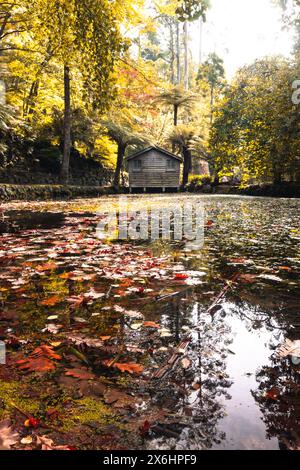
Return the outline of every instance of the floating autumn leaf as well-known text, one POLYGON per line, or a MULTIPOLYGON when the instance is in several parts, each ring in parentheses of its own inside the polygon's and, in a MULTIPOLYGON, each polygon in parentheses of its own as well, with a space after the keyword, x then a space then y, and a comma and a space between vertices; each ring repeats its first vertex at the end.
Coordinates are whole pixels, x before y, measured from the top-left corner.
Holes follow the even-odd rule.
POLYGON ((54 262, 49 262, 44 264, 36 266, 35 269, 36 270, 40 272, 53 270, 57 268, 57 264, 54 262))
POLYGON ((159 329, 160 327, 161 326, 157 323, 153 321, 147 321, 143 323, 143 326, 146 327, 155 328, 159 329))
POLYGON ((0 450, 10 450, 11 446, 15 445, 18 441, 19 437, 18 433, 12 429, 10 420, 6 419, 0 422, 0 450))
POLYGON ((136 402, 136 398, 125 393, 120 390, 113 388, 109 388, 105 391, 104 396, 104 400, 106 404, 113 405, 114 408, 118 408, 133 407, 136 402))
POLYGON ((54 444, 53 440, 44 435, 45 436, 37 436, 37 445, 40 446, 41 446, 41 450, 67 450, 65 451, 77 450, 75 447, 66 445, 54 445, 54 444))
POLYGON ((228 259, 228 262, 234 264, 244 265, 248 263, 248 260, 244 258, 232 258, 228 259))
POLYGON ((191 363, 190 359, 186 358, 184 358, 181 360, 181 364, 184 369, 188 369, 191 365, 191 363))
POLYGON ((69 334, 65 337, 73 343, 79 346, 85 345, 84 346, 99 348, 98 347, 103 347, 103 340, 96 339, 73 334, 69 334))
POLYGON ((40 358, 28 358, 24 360, 17 361, 16 365, 17 364, 20 370, 34 371, 39 372, 46 372, 54 370, 56 366, 55 365, 52 361, 47 358, 43 357, 40 358))
POLYGON ((30 354, 33 356, 38 356, 36 357, 45 356, 53 359, 60 360, 61 360, 61 356, 54 352, 52 346, 42 345, 38 347, 30 354))
POLYGON ((240 274, 238 278, 239 281, 243 283, 250 283, 248 284, 255 283, 257 280, 257 275, 253 274, 240 274))
POLYGON ((143 424, 143 425, 139 427, 139 431, 142 437, 145 437, 149 432, 151 428, 151 426, 150 422, 146 420, 143 424))
POLYGON ((136 373, 136 374, 140 374, 143 370, 143 366, 139 364, 133 363, 114 363, 113 366, 114 367, 118 369, 122 372, 127 372, 131 374, 136 373))
POLYGON ((104 342, 109 340, 110 338, 111 340, 111 336, 100 336, 100 340, 104 342))
POLYGON ((40 302, 41 305, 46 306, 54 306, 60 302, 61 300, 59 296, 55 295, 51 297, 48 297, 50 298, 44 300, 40 302))
POLYGON ((71 303, 73 308, 78 308, 87 303, 90 299, 82 294, 77 296, 72 296, 66 299, 69 303, 71 303))
POLYGON ((208 220, 206 223, 205 227, 207 227, 207 228, 212 226, 213 224, 214 226, 214 221, 212 220, 208 220))
POLYGON ((300 358, 300 340, 290 341, 292 340, 286 339, 285 343, 280 346, 277 352, 278 357, 283 357, 292 356, 300 358))
POLYGON ((32 443, 33 441, 33 439, 31 435, 29 435, 21 439, 21 444, 26 445, 28 445, 32 443))
POLYGON ((24 370, 40 372, 44 372, 51 371, 55 369, 56 365, 51 359, 60 360, 61 356, 54 352, 52 346, 43 345, 38 347, 25 359, 17 361, 16 363, 20 370, 24 370))
POLYGON ((279 268, 277 269, 284 271, 291 272, 292 270, 293 269, 287 266, 279 266, 279 268))
POLYGON ((88 380, 93 379, 95 378, 94 374, 90 373, 88 370, 84 369, 67 369, 65 373, 66 376, 70 376, 81 380, 88 380))
POLYGON ((188 279, 189 275, 188 277, 188 274, 184 273, 176 273, 174 277, 175 280, 183 280, 188 279))

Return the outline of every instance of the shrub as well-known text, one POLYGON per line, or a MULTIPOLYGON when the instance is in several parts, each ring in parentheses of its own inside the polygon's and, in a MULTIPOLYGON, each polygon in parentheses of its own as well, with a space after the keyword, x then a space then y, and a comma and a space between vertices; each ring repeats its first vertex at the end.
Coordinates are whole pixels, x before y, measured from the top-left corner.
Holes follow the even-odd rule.
POLYGON ((189 182, 187 186, 187 190, 191 191, 195 191, 195 192, 202 189, 204 185, 208 185, 211 184, 212 180, 210 175, 206 174, 207 175, 191 175, 189 178, 189 182))

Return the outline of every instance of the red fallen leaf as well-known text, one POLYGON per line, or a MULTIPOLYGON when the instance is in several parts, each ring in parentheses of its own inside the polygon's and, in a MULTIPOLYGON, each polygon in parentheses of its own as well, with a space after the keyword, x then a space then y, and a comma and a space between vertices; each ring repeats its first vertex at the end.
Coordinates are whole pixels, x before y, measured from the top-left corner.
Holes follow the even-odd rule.
POLYGON ((61 360, 61 356, 54 352, 52 346, 43 345, 39 347, 38 347, 32 352, 30 356, 35 356, 37 357, 44 356, 52 358, 52 359, 61 360))
POLYGON ((187 358, 183 358, 181 361, 182 366, 184 369, 188 369, 191 365, 191 361, 187 358))
POLYGON ((43 271, 47 271, 52 270, 57 268, 57 264, 54 262, 49 262, 44 264, 43 264, 35 267, 35 270, 42 272, 43 271))
POLYGON ((188 277, 188 274, 182 273, 176 273, 174 278, 178 280, 183 280, 188 279, 189 275, 188 277))
POLYGON ((81 294, 82 295, 74 296, 70 297, 66 299, 68 302, 72 304, 73 308, 78 308, 82 306, 84 304, 91 300, 90 298, 81 294))
POLYGON ((280 392, 278 388, 274 387, 273 388, 266 392, 265 395, 266 398, 270 399, 275 401, 276 400, 280 397, 280 392))
POLYGON ((86 370, 82 369, 67 369, 65 373, 66 376, 69 376, 80 379, 81 380, 85 380, 94 379, 95 377, 94 375, 86 370))
POLYGON ((214 221, 212 220, 208 220, 206 224, 206 227, 211 227, 214 223, 214 221))
POLYGON ((143 326, 147 327, 156 328, 160 328, 160 325, 157 323, 153 321, 147 321, 143 323, 143 326))
POLYGON ((27 427, 32 427, 34 428, 39 426, 40 425, 40 421, 33 417, 29 417, 26 421, 25 419, 24 425, 27 427))
POLYGON ((284 271, 291 272, 292 270, 293 269, 287 266, 280 266, 279 269, 284 271))
POLYGON ((47 299, 40 302, 41 305, 46 306, 54 306, 61 301, 60 297, 55 295, 47 299))
POLYGON ((51 371, 55 369, 55 365, 52 361, 47 358, 43 357, 38 357, 40 358, 29 358, 25 360, 21 360, 16 362, 20 370, 26 370, 40 372, 44 372, 51 371))
POLYGON ((128 372, 131 374, 136 373, 138 374, 142 372, 144 367, 139 364, 133 363, 114 363, 113 360, 111 360, 107 359, 109 360, 104 360, 102 361, 104 365, 106 365, 108 367, 113 367, 118 369, 122 372, 128 372))
POLYGON ((139 429, 140 433, 142 437, 146 436, 149 432, 151 428, 151 426, 150 422, 146 420, 143 424, 139 429))
POLYGON ((59 275, 58 277, 62 279, 69 279, 75 275, 75 273, 71 272, 66 272, 64 273, 59 275))
POLYGON ((238 278, 239 281, 243 283, 253 283, 257 281, 257 275, 253 274, 240 274, 238 278))
POLYGON ((247 259, 243 258, 232 258, 227 260, 231 263, 238 264, 245 264, 247 261, 247 259))
POLYGON ((107 340, 111 339, 111 336, 100 336, 100 340, 106 342, 104 341, 109 341, 107 340))
POLYGON ((117 368, 122 372, 127 372, 131 374, 135 373, 138 374, 142 372, 144 367, 139 364, 133 363, 115 363, 114 362, 113 367, 117 368))
POLYGON ((53 351, 53 347, 44 345, 38 347, 25 359, 17 361, 16 363, 20 370, 24 370, 42 372, 51 371, 55 369, 56 365, 51 359, 61 360, 61 356, 53 351))
POLYGON ((69 451, 72 450, 77 450, 77 448, 73 446, 65 445, 60 445, 58 446, 54 445, 54 444, 53 440, 44 435, 45 436, 37 436, 37 444, 40 445, 42 450, 65 450, 69 451))

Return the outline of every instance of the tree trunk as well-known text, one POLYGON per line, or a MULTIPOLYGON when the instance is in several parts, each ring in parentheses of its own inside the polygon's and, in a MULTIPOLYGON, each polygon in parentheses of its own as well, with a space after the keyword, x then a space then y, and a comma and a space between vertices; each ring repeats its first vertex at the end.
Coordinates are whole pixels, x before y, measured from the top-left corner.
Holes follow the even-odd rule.
POLYGON ((189 88, 189 67, 188 48, 188 23, 186 20, 184 23, 184 86, 187 91, 189 88))
POLYGON ((174 106, 174 126, 177 126, 178 122, 178 106, 176 103, 174 106))
POLYGON ((175 82, 175 56, 174 37, 173 24, 170 24, 170 67, 170 76, 171 82, 174 86, 175 82))
POLYGON ((181 81, 181 69, 180 50, 180 30, 179 23, 177 20, 176 29, 176 38, 177 58, 177 85, 180 85, 181 81))
POLYGON ((212 125, 213 121, 213 114, 214 98, 214 87, 212 84, 211 88, 211 92, 210 105, 210 125, 212 125))
POLYGON ((274 172, 273 183, 275 185, 280 185, 282 182, 282 176, 281 172, 276 171, 274 172))
POLYGON ((216 173, 214 179, 213 185, 216 186, 218 186, 220 183, 220 178, 218 173, 216 173))
POLYGON ((199 57, 199 65, 203 64, 202 63, 203 44, 203 18, 200 18, 199 23, 199 57))
POLYGON ((64 67, 64 127, 63 131, 64 133, 63 137, 64 141, 63 156, 61 171, 61 180, 63 184, 68 184, 69 176, 70 153, 71 145, 71 109, 70 86, 70 69, 66 64, 64 67))
POLYGON ((183 171, 182 188, 185 188, 188 182, 189 176, 191 169, 191 153, 189 149, 185 146, 183 149, 183 153, 184 163, 183 171))
POLYGON ((124 155, 125 155, 126 145, 122 144, 118 144, 118 147, 117 162, 114 177, 114 182, 113 184, 115 189, 118 189, 120 182, 120 176, 123 163, 124 155))

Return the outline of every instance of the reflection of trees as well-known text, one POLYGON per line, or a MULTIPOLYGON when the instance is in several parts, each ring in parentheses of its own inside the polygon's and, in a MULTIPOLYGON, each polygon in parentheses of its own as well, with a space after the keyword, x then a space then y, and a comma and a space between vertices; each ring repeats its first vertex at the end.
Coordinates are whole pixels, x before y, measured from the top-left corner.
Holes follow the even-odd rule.
MULTIPOLYGON (((155 403, 164 408, 176 413, 176 422, 172 426, 172 430, 178 431, 178 439, 172 443, 178 449, 198 449, 211 448, 213 444, 218 443, 225 438, 225 434, 218 430, 218 423, 224 416, 224 399, 231 399, 228 390, 231 385, 229 378, 225 371, 229 345, 232 341, 230 327, 224 324, 222 317, 218 315, 212 320, 212 316, 205 313, 199 303, 192 303, 181 302, 180 307, 180 317, 184 319, 183 324, 191 323, 198 324, 198 328, 191 333, 193 337, 188 356, 192 365, 186 370, 179 366, 174 369, 167 378, 162 379, 153 398, 155 403)), ((182 340, 184 332, 180 332, 182 340)))
POLYGON ((258 372, 256 377, 259 384, 258 389, 253 391, 253 395, 259 406, 263 415, 263 419, 266 425, 268 437, 278 437, 281 448, 300 449, 300 437, 299 433, 300 427, 300 368, 293 365, 289 359, 281 359, 272 358, 271 366, 265 366, 258 372))

